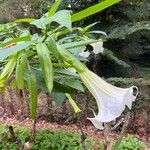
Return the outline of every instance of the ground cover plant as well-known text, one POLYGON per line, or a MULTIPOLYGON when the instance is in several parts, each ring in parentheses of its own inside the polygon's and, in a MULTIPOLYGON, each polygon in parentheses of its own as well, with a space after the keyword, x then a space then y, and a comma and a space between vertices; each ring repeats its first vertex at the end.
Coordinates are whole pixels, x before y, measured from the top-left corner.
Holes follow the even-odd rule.
MULTIPOLYGON (((72 132, 60 130, 61 131, 55 131, 48 129, 37 130, 37 135, 32 148, 34 150, 42 150, 40 149, 49 150, 83 150, 82 146, 81 141, 80 135, 77 134, 72 132)), ((14 135, 15 135, 16 140, 15 142, 9 130, 10 127, 8 125, 7 127, 1 126, 0 129, 0 148, 3 150, 8 149, 17 150, 18 143, 16 142, 18 139, 18 141, 22 147, 25 146, 29 146, 28 143, 26 143, 30 137, 29 129, 24 127, 15 126, 13 127, 14 131, 14 135)), ((129 135, 123 139, 122 142, 119 147, 119 150, 142 150, 146 148, 146 144, 142 142, 133 136, 131 135, 129 135)), ((95 148, 100 149, 98 150, 103 150, 104 146, 103 144, 104 142, 103 140, 99 141, 89 137, 90 138, 86 139, 86 143, 88 143, 88 150, 92 150, 95 148)))

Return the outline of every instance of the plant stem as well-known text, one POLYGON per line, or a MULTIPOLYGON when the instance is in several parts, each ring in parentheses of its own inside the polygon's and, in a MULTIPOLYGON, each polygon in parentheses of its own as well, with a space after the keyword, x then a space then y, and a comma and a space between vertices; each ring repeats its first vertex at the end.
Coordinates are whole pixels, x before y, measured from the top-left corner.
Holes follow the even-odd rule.
POLYGON ((79 124, 79 125, 81 133, 81 140, 82 146, 84 150, 88 150, 87 146, 85 142, 85 141, 87 137, 82 128, 82 125, 80 121, 79 124))
POLYGON ((124 124, 122 130, 118 139, 113 149, 114 150, 118 150, 120 144, 127 130, 127 129, 129 122, 131 113, 129 112, 128 112, 125 118, 124 124))
POLYGON ((35 140, 36 132, 36 119, 33 120, 33 125, 31 133, 31 137, 30 141, 31 143, 35 140))
POLYGON ((105 123, 104 126, 104 135, 106 143, 106 145, 104 146, 106 150, 111 150, 112 146, 112 140, 110 136, 111 131, 111 127, 109 123, 105 123))

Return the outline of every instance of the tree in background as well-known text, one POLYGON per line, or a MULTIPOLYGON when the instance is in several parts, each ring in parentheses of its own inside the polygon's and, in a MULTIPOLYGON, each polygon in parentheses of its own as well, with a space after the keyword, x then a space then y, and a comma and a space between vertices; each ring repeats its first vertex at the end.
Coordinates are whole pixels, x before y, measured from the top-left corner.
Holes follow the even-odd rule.
MULTIPOLYGON (((150 36, 149 38, 150 30, 150 21, 149 23, 150 15, 150 2, 147 0, 140 1, 140 0, 125 0, 120 3, 91 17, 87 18, 82 22, 79 23, 85 25, 97 21, 101 22, 95 26, 95 29, 101 30, 106 32, 108 36, 105 40, 104 45, 105 49, 104 53, 97 56, 92 55, 89 64, 90 68, 95 70, 99 75, 107 77, 112 77, 116 76, 121 77, 144 77, 148 78, 150 71, 150 58, 149 60, 150 54, 150 36)), ((91 5, 98 2, 97 0, 94 1, 88 0, 77 1, 71 0, 67 2, 73 11, 78 11, 91 5)))
MULTIPOLYGON (((96 21, 100 21, 100 23, 95 26, 95 29, 102 30, 106 32, 108 36, 105 40, 104 45, 105 49, 104 53, 97 56, 92 55, 89 62, 89 66, 91 69, 95 68, 94 70, 100 75, 107 77, 117 76, 128 77, 132 76, 141 77, 147 77, 150 71, 150 63, 149 59, 150 53, 150 47, 149 43, 150 39, 149 35, 150 33, 150 24, 149 20, 150 16, 150 2, 147 0, 140 1, 140 0, 125 0, 120 3, 104 11, 86 19, 80 22, 79 26, 82 24, 86 25, 92 23, 96 21)), ((19 1, 13 0, 1 0, 0 3, 1 12, 0 13, 0 22, 6 22, 14 20, 17 18, 28 17, 32 16, 38 18, 51 7, 55 0, 17 0, 19 1)), ((60 9, 69 9, 73 11, 73 12, 77 12, 92 5, 97 3, 103 0, 77 0, 79 1, 71 0, 63 0, 63 2, 60 9)))

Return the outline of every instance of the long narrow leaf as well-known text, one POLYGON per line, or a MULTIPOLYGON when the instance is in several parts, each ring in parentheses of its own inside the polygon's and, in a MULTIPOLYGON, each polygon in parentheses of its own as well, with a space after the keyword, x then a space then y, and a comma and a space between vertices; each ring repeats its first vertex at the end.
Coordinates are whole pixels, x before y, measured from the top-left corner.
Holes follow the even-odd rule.
POLYGON ((62 1, 63 0, 58 0, 53 6, 48 13, 48 16, 53 16, 56 12, 62 1))
POLYGON ((67 97, 70 104, 73 108, 75 112, 76 113, 82 112, 81 111, 79 107, 78 107, 76 103, 73 99, 70 94, 66 93, 65 92, 66 97, 67 97))
POLYGON ((84 41, 80 41, 78 42, 67 43, 60 46, 62 46, 67 49, 70 49, 83 46, 94 43, 95 43, 99 40, 88 40, 84 41))
POLYGON ((50 55, 49 52, 49 51, 45 43, 39 43, 37 46, 37 51, 40 62, 40 64, 44 78, 46 86, 49 92, 51 92, 51 91, 53 87, 53 68, 50 55))
POLYGON ((24 19, 19 19, 14 22, 18 23, 25 22, 27 23, 30 23, 38 19, 30 18, 22 18, 24 19))
POLYGON ((15 68, 16 64, 17 60, 16 62, 17 59, 16 54, 15 56, 11 57, 8 62, 5 66, 0 75, 0 92, 5 90, 6 85, 9 79, 9 78, 13 72, 15 68))
POLYGON ((3 47, 9 45, 9 44, 23 41, 30 41, 31 40, 31 36, 26 36, 22 37, 16 38, 6 42, 0 44, 0 47, 3 47))
POLYGON ((72 22, 78 21, 92 15, 97 13, 115 4, 121 1, 122 0, 106 0, 102 2, 101 2, 86 9, 72 15, 72 22))
POLYGON ((16 82, 16 84, 19 89, 23 89, 24 87, 24 78, 25 72, 27 65, 27 55, 28 54, 24 53, 18 58, 17 62, 15 74, 16 82))
POLYGON ((32 119, 36 119, 37 111, 37 100, 38 94, 37 81, 36 77, 34 73, 30 73, 27 79, 27 82, 30 96, 29 99, 30 113, 32 119))
POLYGON ((25 49, 33 44, 33 42, 29 41, 31 42, 27 42, 19 44, 9 48, 6 48, 0 49, 0 61, 2 61, 3 60, 9 56, 10 56, 15 53, 24 49, 25 49))

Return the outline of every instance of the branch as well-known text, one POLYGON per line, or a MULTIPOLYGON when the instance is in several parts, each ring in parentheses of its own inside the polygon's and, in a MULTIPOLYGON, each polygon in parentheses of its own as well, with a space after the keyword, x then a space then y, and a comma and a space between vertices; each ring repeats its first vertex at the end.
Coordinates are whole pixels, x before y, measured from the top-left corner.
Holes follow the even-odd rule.
POLYGON ((124 124, 122 130, 118 139, 113 149, 113 150, 117 150, 125 134, 126 133, 129 122, 131 113, 129 112, 128 112, 124 120, 124 124))

